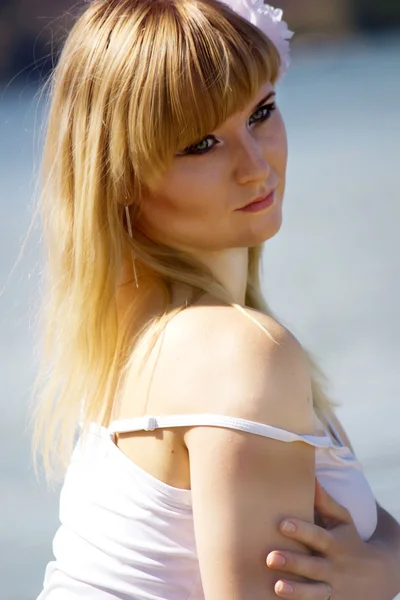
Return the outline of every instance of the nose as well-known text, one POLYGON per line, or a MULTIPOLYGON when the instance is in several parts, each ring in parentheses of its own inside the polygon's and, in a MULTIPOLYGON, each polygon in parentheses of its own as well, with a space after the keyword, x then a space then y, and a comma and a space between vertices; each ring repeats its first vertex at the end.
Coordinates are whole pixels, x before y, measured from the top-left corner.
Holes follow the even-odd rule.
POLYGON ((241 140, 239 144, 239 148, 237 154, 235 177, 239 185, 244 185, 251 183, 260 183, 264 184, 269 178, 271 167, 265 156, 265 148, 263 149, 258 141, 254 139, 251 135, 247 135, 246 138, 241 140))

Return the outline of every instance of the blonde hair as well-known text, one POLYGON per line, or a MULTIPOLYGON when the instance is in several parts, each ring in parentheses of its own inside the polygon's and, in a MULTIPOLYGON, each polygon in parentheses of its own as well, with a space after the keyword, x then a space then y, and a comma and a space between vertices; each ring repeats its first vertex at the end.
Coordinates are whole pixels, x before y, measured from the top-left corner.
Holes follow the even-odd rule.
MULTIPOLYGON (((279 55, 271 41, 260 31, 217 0, 95 0, 81 15, 67 38, 57 66, 49 82, 51 101, 43 159, 43 184, 41 208, 46 255, 46 266, 40 324, 43 328, 42 364, 35 384, 34 447, 42 453, 46 470, 50 474, 53 462, 65 466, 69 459, 78 422, 86 426, 92 421, 107 425, 131 357, 144 357, 167 323, 181 308, 171 311, 167 309, 170 282, 182 282, 190 285, 197 293, 207 292, 227 303, 234 301, 211 273, 190 256, 154 242, 135 230, 132 240, 127 233, 122 205, 129 202, 133 226, 146 190, 151 190, 170 165, 176 152, 208 134, 235 112, 244 108, 265 81, 275 82, 279 71, 279 55), (118 322, 116 302, 118 279, 124 253, 128 249, 156 276, 166 295, 166 310, 133 335, 136 310, 147 289, 139 285, 124 323, 118 322)), ((271 314, 262 296, 260 285, 261 246, 249 249, 249 273, 246 297, 246 306, 271 314)), ((315 364, 310 357, 313 374, 313 390, 315 406, 321 415, 330 404, 319 381, 315 364)))

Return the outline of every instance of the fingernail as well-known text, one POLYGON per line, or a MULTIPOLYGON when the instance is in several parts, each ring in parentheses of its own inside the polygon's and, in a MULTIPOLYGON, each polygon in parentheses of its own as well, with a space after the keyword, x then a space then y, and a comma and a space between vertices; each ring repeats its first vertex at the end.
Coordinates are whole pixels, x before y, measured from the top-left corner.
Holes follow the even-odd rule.
POLYGON ((284 566, 286 563, 286 559, 283 555, 279 554, 272 554, 274 555, 268 557, 267 561, 267 565, 269 566, 280 567, 284 566))
POLYGON ((294 523, 290 521, 284 521, 281 527, 281 530, 285 533, 293 533, 296 531, 296 527, 294 523))
POLYGON ((285 582, 279 582, 278 587, 278 591, 282 593, 289 594, 293 593, 294 591, 294 590, 293 586, 285 582))

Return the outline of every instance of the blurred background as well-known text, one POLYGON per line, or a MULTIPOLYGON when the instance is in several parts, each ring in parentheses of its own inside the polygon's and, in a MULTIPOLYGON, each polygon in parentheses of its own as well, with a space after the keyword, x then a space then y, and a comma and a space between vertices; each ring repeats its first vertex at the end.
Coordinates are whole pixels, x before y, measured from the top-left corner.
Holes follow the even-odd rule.
MULTIPOLYGON (((293 43, 293 67, 280 86, 278 99, 287 124, 290 154, 284 225, 280 234, 265 246, 264 291, 275 313, 319 359, 329 378, 331 393, 340 404, 338 411, 379 502, 400 521, 400 364, 399 275, 400 169, 400 2, 396 0, 279 0, 291 28, 298 32, 293 43)), ((58 489, 50 490, 33 475, 27 419, 29 397, 37 363, 34 323, 40 267, 40 226, 33 227, 21 259, 17 261, 33 215, 44 125, 40 86, 56 61, 57 51, 84 4, 63 0, 0 0, 0 346, 0 442, 0 600, 31 600, 41 589, 45 565, 51 558, 51 541, 57 527, 58 489)))

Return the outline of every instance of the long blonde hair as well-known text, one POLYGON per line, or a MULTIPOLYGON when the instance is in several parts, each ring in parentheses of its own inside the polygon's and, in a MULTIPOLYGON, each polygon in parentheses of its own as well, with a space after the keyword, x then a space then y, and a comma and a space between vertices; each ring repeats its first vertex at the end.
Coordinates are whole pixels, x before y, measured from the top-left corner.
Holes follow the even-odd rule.
MULTIPOLYGON (((46 256, 46 264, 40 325, 43 329, 42 363, 34 388, 34 447, 42 453, 48 474, 54 461, 67 465, 78 422, 85 426, 92 422, 107 424, 127 366, 135 354, 144 356, 175 311, 166 310, 133 336, 127 334, 135 320, 135 310, 146 291, 142 285, 136 290, 125 322, 118 322, 116 302, 118 278, 124 253, 128 248, 156 276, 168 296, 170 282, 184 282, 199 292, 207 292, 227 303, 234 301, 212 274, 190 256, 154 242, 135 230, 132 240, 127 233, 122 205, 129 202, 133 226, 142 202, 144 190, 151 190, 170 165, 177 150, 203 138, 235 112, 244 108, 265 81, 275 82, 279 71, 279 55, 274 45, 263 33, 216 0, 95 0, 81 15, 67 38, 57 66, 49 80, 50 106, 43 160, 43 178, 41 208, 46 256)), ((262 246, 250 249, 246 305, 271 315, 261 293, 260 274, 262 246)), ((315 407, 322 416, 331 403, 323 391, 315 365, 310 357, 315 407)))

